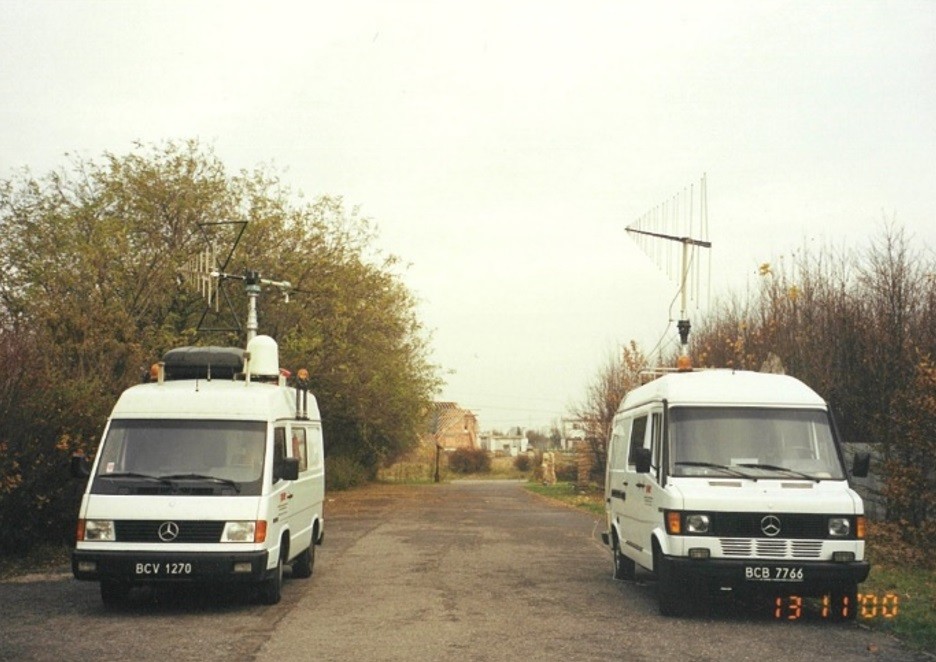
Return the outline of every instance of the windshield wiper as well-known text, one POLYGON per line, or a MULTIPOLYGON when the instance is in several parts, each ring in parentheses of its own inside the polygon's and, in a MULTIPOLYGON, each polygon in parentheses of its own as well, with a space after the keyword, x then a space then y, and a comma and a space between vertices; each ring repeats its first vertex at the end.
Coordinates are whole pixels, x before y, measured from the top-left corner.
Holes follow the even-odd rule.
POLYGON ((109 473, 99 474, 97 478, 116 479, 140 479, 169 484, 163 477, 148 474, 133 472, 118 472, 114 473, 109 473))
POLYGON ((200 480, 217 482, 232 487, 238 494, 240 491, 240 487, 236 481, 216 476, 194 473, 179 473, 179 474, 160 475, 160 479, 168 481, 183 480, 200 480))
POLYGON ((797 476, 802 478, 818 482, 821 480, 814 475, 809 474, 776 465, 753 463, 745 463, 737 465, 747 468, 764 469, 762 470, 784 472, 790 475, 797 476))
POLYGON ((678 466, 683 466, 709 468, 721 470, 731 475, 748 478, 753 478, 753 476, 737 470, 731 467, 724 465, 706 462, 686 461, 678 461, 674 464, 678 466))

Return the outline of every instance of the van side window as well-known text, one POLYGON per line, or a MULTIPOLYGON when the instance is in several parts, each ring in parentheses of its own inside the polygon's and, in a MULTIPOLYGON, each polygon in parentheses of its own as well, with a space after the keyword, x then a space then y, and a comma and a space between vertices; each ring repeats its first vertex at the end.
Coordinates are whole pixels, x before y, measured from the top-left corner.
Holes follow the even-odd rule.
POLYGON ((628 458, 628 464, 634 465, 636 461, 636 453, 637 449, 643 448, 647 425, 648 416, 644 415, 634 419, 631 431, 630 444, 630 448, 628 458))
POLYGON ((610 455, 608 459, 608 463, 611 468, 615 470, 621 470, 625 469, 627 435, 628 431, 629 420, 621 420, 614 425, 609 451, 610 455))
POLYGON ((661 412, 654 412, 652 415, 652 426, 651 433, 652 439, 651 446, 652 452, 651 469, 653 474, 657 477, 657 481, 661 483, 661 456, 662 426, 663 421, 661 412))
POLYGON ((276 427, 274 430, 274 467, 280 465, 286 456, 286 432, 285 427, 276 427))
POLYGON ((311 468, 317 468, 321 462, 319 450, 321 443, 322 432, 320 427, 316 425, 311 428, 310 432, 311 436, 307 445, 308 459, 308 466, 311 468))
POLYGON ((302 428, 292 428, 292 440, 291 444, 292 456, 299 460, 299 472, 307 471, 308 465, 307 444, 306 433, 306 429, 302 428))

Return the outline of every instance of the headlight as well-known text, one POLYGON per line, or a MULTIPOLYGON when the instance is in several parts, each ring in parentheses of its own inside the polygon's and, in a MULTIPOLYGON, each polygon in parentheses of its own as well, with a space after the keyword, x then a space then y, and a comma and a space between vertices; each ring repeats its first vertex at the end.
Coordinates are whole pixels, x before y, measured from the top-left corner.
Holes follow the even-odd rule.
POLYGON ((710 519, 708 515, 702 514, 690 514, 686 516, 686 529, 688 534, 704 534, 709 532, 710 526, 710 519))
POLYGON ((851 531, 851 525, 850 518, 844 517, 835 517, 828 520, 828 532, 830 537, 847 537, 851 531))
POLYGON ((113 520, 86 520, 84 523, 84 532, 83 541, 95 541, 110 542, 116 540, 116 536, 114 524, 113 520))
POLYGON ((266 521, 230 521, 226 523, 221 538, 221 542, 238 543, 261 543, 265 541, 267 525, 266 521))
POLYGON ((244 543, 253 543, 256 527, 255 521, 232 521, 226 523, 221 538, 221 542, 244 543))

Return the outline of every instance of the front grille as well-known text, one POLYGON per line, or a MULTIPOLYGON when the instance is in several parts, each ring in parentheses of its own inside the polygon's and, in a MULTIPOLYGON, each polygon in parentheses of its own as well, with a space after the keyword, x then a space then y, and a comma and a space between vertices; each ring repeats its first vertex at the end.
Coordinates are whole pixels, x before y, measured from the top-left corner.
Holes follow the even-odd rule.
POLYGON ((817 559, 821 557, 822 541, 814 541, 779 539, 724 538, 719 539, 723 556, 728 557, 760 558, 769 559, 817 559))
POLYGON ((820 558, 822 547, 822 541, 809 541, 795 540, 791 542, 791 553, 794 558, 820 558))
POLYGON ((766 536, 762 527, 764 518, 770 516, 779 520, 779 530, 777 538, 788 539, 824 539, 828 537, 827 521, 830 515, 804 514, 767 513, 720 513, 712 513, 711 533, 716 536, 726 538, 762 538, 766 536))
POLYGON ((166 544, 183 543, 219 543, 226 522, 220 521, 153 520, 116 520, 115 525, 116 539, 120 542, 162 543, 166 544), (168 541, 161 539, 159 534, 160 526, 167 522, 174 522, 178 527, 178 535, 173 539, 168 541))
POLYGON ((755 549, 757 557, 772 558, 783 558, 787 555, 788 541, 784 540, 755 540, 755 549))

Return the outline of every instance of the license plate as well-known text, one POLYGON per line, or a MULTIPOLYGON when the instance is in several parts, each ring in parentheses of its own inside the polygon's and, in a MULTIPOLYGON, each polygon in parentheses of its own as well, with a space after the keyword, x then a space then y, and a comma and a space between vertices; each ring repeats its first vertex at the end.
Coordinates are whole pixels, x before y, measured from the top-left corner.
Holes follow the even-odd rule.
POLYGON ((750 581, 775 582, 800 582, 804 581, 804 573, 803 568, 795 566, 745 566, 745 580, 750 581))
POLYGON ((151 577, 162 577, 187 576, 192 574, 193 570, 192 564, 188 562, 137 562, 134 567, 134 572, 136 576, 151 577))

